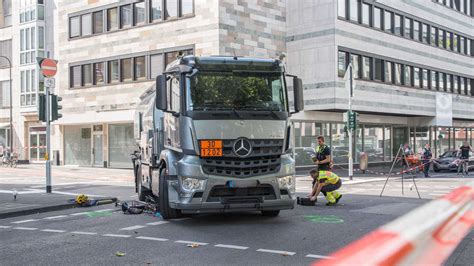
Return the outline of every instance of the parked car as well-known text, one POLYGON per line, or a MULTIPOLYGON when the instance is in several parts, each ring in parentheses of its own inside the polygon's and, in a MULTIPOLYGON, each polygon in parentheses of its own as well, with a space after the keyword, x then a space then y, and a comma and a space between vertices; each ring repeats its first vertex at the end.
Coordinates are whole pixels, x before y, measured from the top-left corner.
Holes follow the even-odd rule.
MULTIPOLYGON (((457 150, 450 150, 452 151, 447 151, 440 156, 439 158, 435 159, 435 161, 433 164, 433 169, 435 172, 446 171, 457 171, 458 167, 454 162, 458 159, 459 159, 458 152, 457 150)), ((471 152, 470 155, 469 162, 468 166, 469 170, 474 169, 474 156, 471 152)))
POLYGON ((311 147, 296 147, 295 150, 295 162, 296 166, 305 166, 314 165, 314 163, 311 158, 311 154, 315 154, 315 150, 311 147))

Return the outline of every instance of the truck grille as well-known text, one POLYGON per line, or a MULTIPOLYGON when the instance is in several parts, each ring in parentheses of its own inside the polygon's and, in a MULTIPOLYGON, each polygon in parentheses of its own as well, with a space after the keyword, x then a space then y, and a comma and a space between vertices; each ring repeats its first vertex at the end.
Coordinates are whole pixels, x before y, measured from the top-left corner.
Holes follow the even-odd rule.
POLYGON ((250 140, 252 147, 252 152, 249 156, 242 158, 236 156, 233 151, 233 147, 235 140, 223 140, 223 157, 201 158, 202 162, 203 170, 206 174, 224 176, 239 178, 245 178, 255 176, 275 173, 280 170, 281 156, 283 148, 283 140, 274 139, 270 140, 250 140))
POLYGON ((276 199, 275 191, 271 185, 262 185, 255 187, 235 188, 231 188, 224 186, 219 185, 212 188, 209 194, 207 201, 212 202, 224 201, 228 203, 250 203, 255 201, 258 202, 262 202, 262 200, 269 200, 276 199))

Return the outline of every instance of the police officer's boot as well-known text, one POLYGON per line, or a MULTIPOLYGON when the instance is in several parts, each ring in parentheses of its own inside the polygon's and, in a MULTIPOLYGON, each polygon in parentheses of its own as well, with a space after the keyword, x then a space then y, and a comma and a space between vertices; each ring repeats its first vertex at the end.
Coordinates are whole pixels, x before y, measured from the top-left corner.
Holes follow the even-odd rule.
POLYGON ((335 198, 335 203, 338 203, 341 198, 342 198, 342 194, 337 191, 333 191, 332 193, 335 198))
POLYGON ((334 197, 332 192, 326 192, 325 198, 327 199, 328 203, 326 203, 327 206, 331 206, 336 204, 336 200, 335 197, 334 197))

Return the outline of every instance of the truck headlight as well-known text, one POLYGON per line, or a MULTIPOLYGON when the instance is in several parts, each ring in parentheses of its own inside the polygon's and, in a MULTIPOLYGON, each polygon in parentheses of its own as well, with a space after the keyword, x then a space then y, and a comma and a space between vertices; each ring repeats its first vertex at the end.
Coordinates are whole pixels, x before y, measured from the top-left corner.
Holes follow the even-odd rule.
POLYGON ((206 180, 199 179, 186 177, 180 177, 181 185, 182 190, 186 192, 193 192, 197 190, 203 190, 205 186, 206 182, 206 180))
POLYGON ((284 176, 286 177, 282 177, 278 178, 278 183, 280 188, 285 188, 290 190, 293 191, 295 187, 295 177, 293 176, 284 176))

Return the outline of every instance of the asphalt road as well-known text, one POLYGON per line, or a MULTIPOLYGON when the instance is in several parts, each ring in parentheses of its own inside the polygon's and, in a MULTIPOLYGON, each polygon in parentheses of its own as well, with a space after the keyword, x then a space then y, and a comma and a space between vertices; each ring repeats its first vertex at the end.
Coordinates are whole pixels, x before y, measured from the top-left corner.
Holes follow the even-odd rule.
MULTIPOLYGON (((473 178, 458 178, 452 174, 427 179, 415 178, 416 186, 412 179, 404 179, 402 196, 402 180, 394 178, 389 180, 383 197, 379 197, 385 178, 360 178, 353 182, 346 181, 341 190, 344 195, 339 206, 327 207, 323 197, 318 198, 318 205, 314 207, 297 206, 294 210, 282 211, 279 217, 273 218, 264 217, 257 213, 205 215, 164 222, 161 218, 145 214, 135 215, 126 215, 112 205, 90 208, 75 209, 37 214, 0 220, 0 256, 2 265, 129 264, 178 265, 306 265, 325 256, 432 199, 442 196, 458 186, 472 184, 473 178), (422 199, 418 199, 417 187, 422 199), (117 252, 126 253, 117 257, 117 252)), ((74 195, 80 193, 92 195, 115 196, 122 200, 136 200, 133 185, 128 182, 126 172, 113 172, 89 182, 86 169, 79 169, 80 176, 63 176, 54 188, 56 192, 74 195)), ((32 191, 43 188, 38 180, 28 173, 23 172, 24 178, 15 178, 15 173, 0 178, 0 188, 6 191, 15 188, 32 191)), ((468 265, 472 260, 474 246, 471 232, 448 260, 447 265, 468 265)), ((311 186, 309 177, 300 176, 296 182, 300 197, 306 195, 311 186)))

